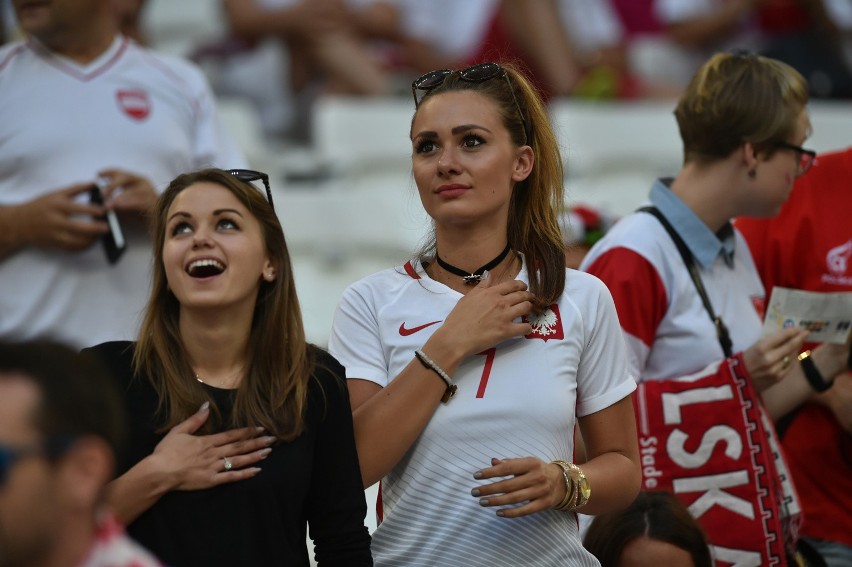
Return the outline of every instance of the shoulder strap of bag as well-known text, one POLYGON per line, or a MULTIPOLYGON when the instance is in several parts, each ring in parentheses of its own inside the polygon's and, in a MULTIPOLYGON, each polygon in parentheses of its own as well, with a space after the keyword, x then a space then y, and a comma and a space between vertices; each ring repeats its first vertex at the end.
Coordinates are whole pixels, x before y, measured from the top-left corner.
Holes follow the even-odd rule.
POLYGON ((671 224, 656 207, 646 206, 638 209, 638 211, 648 213, 656 217, 669 234, 676 246, 687 268, 696 289, 708 314, 715 325, 719 342, 726 357, 732 357, 732 342, 727 328, 720 317, 716 315, 705 289, 699 271, 692 254, 683 240, 671 224))

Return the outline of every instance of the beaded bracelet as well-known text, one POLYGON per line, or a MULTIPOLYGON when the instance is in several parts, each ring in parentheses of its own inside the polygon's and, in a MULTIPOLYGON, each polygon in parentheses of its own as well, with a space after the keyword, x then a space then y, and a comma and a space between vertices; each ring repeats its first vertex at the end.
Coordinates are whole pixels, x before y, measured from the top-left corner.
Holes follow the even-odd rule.
POLYGON ((446 384, 446 389, 441 399, 442 403, 446 403, 456 394, 457 386, 453 384, 451 377, 436 363, 421 350, 415 350, 415 356, 424 367, 432 371, 440 377, 446 384))

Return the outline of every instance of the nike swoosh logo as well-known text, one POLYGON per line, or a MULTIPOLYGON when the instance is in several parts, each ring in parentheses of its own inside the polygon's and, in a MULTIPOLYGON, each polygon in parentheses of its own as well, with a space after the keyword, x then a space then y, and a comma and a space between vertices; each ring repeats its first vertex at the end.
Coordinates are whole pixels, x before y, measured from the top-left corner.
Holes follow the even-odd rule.
POLYGON ((418 332, 430 326, 442 322, 439 320, 410 328, 405 328, 405 322, 402 323, 399 328, 399 334, 402 336, 408 336, 418 332))

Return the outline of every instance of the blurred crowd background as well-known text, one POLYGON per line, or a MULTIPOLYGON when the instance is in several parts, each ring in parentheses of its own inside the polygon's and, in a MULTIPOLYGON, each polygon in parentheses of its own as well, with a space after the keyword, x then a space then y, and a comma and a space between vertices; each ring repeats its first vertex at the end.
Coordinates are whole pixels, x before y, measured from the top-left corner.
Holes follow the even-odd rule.
MULTIPOLYGON (((676 98, 696 68, 716 50, 747 49, 782 59, 798 69, 811 83, 813 136, 805 145, 820 152, 848 147, 852 123, 852 0, 358 0, 113 0, 125 33, 156 50, 192 59, 204 70, 217 96, 220 116, 253 167, 268 172, 293 257, 309 340, 325 346, 333 310, 344 287, 359 277, 398 263, 413 251, 429 228, 410 177, 408 131, 412 110, 411 79, 435 68, 459 68, 485 60, 520 60, 548 99, 566 163, 567 205, 578 206, 563 223, 567 243, 587 243, 613 220, 643 204, 652 179, 676 172, 681 164, 681 146, 672 112, 676 98)), ((19 38, 9 0, 1 0, 3 42, 19 38)))

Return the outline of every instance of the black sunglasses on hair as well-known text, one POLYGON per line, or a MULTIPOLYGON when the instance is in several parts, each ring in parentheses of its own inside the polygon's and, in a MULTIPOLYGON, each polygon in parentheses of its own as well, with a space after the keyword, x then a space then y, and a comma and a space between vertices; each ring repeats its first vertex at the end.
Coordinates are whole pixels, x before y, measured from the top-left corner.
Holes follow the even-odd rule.
POLYGON ((19 461, 27 458, 36 457, 42 457, 52 460, 56 459, 67 451, 73 443, 74 438, 70 436, 62 436, 57 438, 49 439, 43 442, 21 446, 13 446, 0 444, 0 488, 6 483, 12 467, 19 461))
POLYGON ((274 207, 268 175, 265 173, 253 170, 245 169, 231 169, 227 172, 242 181, 250 184, 254 181, 262 181, 266 191, 267 200, 274 212, 274 207))
POLYGON ((807 149, 785 142, 776 142, 775 147, 786 149, 796 152, 798 159, 797 177, 805 174, 810 168, 814 162, 817 154, 815 151, 807 149))
POLYGON ((412 95, 417 109, 423 98, 418 99, 417 92, 422 91, 427 92, 441 85, 450 75, 458 74, 459 78, 467 82, 480 83, 498 77, 504 77, 508 87, 524 129, 527 143, 530 139, 530 133, 528 125, 515 93, 513 86, 505 69, 496 63, 489 62, 479 64, 460 70, 443 69, 431 71, 412 81, 412 95))

